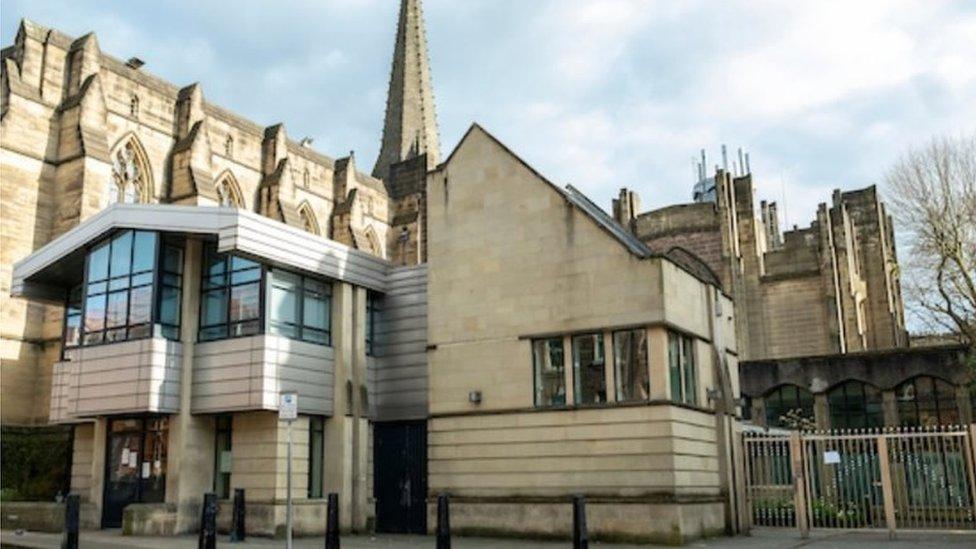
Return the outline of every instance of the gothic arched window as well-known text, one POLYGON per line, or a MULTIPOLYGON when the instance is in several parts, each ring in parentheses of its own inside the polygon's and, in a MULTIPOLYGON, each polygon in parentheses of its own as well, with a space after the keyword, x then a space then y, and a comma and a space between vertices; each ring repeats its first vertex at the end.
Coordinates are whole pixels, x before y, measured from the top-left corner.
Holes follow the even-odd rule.
POLYGON ((905 426, 926 426, 955 424, 959 422, 958 406, 956 400, 955 388, 952 384, 937 378, 929 376, 918 376, 899 385, 895 391, 899 420, 899 424, 905 426))
POLYGON ((767 426, 774 427, 804 428, 811 429, 815 426, 814 407, 814 398, 811 392, 804 388, 796 385, 786 384, 770 391, 764 396, 765 411, 767 426))
POLYGON ((129 104, 130 111, 130 115, 135 118, 138 118, 139 114, 139 99, 137 95, 133 94, 130 98, 130 106, 129 104))
POLYGON ((240 208, 244 207, 242 195, 234 177, 228 173, 221 178, 215 187, 219 206, 240 208))
POLYGON ((310 188, 310 174, 308 169, 305 169, 303 173, 303 185, 306 189, 310 188))
POLYGON ((308 232, 317 235, 319 234, 319 227, 315 216, 307 202, 299 206, 299 212, 303 229, 308 232))
POLYGON ((234 148, 234 140, 232 136, 228 135, 224 145, 225 151, 225 155, 229 158, 233 158, 234 148))
POLYGON ((831 429, 869 428, 882 427, 884 422, 881 391, 875 386, 856 380, 849 380, 830 389, 827 394, 831 429))
POLYGON ((135 138, 131 138, 118 148, 112 156, 112 176, 108 183, 107 188, 108 203, 141 203, 148 202, 151 195, 149 185, 149 169, 143 152, 135 138))

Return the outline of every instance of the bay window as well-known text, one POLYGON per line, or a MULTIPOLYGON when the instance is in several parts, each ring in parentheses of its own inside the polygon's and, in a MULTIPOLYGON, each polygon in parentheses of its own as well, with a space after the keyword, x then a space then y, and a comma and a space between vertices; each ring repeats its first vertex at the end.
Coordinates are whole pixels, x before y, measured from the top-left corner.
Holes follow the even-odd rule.
POLYGON ((84 283, 70 291, 66 304, 64 330, 64 346, 92 345, 144 338, 157 334, 172 339, 178 338, 182 251, 179 247, 161 241, 160 235, 154 232, 126 230, 120 232, 92 249, 87 255, 84 273, 84 283), (175 308, 177 315, 164 318, 160 310, 163 301, 167 312, 175 308), (159 267, 161 257, 167 279, 162 281, 159 267))

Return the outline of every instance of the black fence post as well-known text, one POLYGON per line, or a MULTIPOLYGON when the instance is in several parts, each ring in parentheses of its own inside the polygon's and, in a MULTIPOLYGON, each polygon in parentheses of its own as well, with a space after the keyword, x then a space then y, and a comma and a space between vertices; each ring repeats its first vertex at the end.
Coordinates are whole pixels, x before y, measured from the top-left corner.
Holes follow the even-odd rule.
POLYGON ((449 496, 443 493, 438 495, 437 506, 437 516, 436 549, 451 549, 451 539, 449 515, 449 496))
POLYGON ((245 489, 236 488, 234 492, 232 526, 230 534, 230 541, 235 542, 244 541, 246 536, 245 519, 245 489))
POLYGON ((573 499, 573 549, 588 549, 588 535, 586 521, 585 500, 583 495, 576 495, 573 499))
POLYGON ((329 493, 327 500, 327 520, 325 540, 325 549, 340 549, 339 524, 339 502, 337 493, 329 493))
POLYGON ((198 549, 215 549, 216 545, 216 526, 217 504, 217 494, 212 492, 208 492, 204 494, 201 523, 199 534, 198 545, 198 549))
POLYGON ((78 549, 79 543, 80 517, 80 499, 78 494, 69 494, 66 500, 64 530, 62 549, 78 549))

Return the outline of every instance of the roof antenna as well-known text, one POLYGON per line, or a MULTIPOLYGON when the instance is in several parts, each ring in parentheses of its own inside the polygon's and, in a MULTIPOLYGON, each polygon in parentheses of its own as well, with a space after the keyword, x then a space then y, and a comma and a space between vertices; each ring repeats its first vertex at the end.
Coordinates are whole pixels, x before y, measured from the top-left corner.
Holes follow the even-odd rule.
POLYGON ((722 154, 723 170, 727 172, 728 172, 728 166, 727 149, 725 144, 722 144, 721 149, 722 154))
POLYGON ((745 163, 744 165, 743 155, 743 151, 741 147, 738 148, 739 165, 744 169, 745 163))
POLYGON ((706 175, 707 167, 705 150, 704 147, 701 151, 701 173, 700 180, 705 179, 706 175))
POLYGON ((751 174, 751 170, 749 153, 745 153, 745 165, 746 173, 747 173, 751 174))

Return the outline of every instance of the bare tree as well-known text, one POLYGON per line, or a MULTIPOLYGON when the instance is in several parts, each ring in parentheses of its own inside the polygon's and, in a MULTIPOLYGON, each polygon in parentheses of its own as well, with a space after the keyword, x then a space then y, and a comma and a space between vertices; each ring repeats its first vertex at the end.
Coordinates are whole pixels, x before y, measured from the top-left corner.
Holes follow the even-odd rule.
POLYGON ((950 331, 976 346, 976 135, 967 137, 936 139, 923 148, 911 150, 895 164, 886 177, 890 202, 909 246, 909 254, 901 260, 903 286, 909 312, 928 327, 941 332, 950 331))

